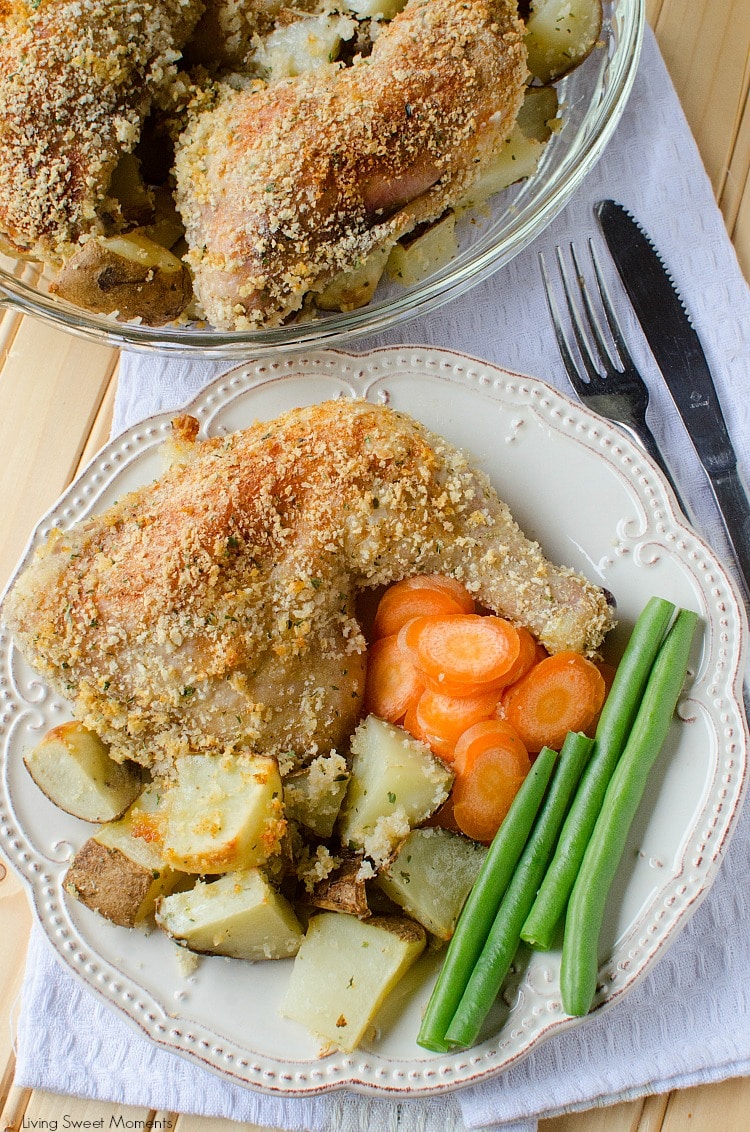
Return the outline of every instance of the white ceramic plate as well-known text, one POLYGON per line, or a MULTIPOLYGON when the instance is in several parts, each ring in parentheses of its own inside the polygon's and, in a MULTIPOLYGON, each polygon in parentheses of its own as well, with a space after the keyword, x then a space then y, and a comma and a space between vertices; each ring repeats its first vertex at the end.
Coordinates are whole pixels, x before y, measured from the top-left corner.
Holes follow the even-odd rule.
MULTIPOLYGON (((702 621, 686 692, 636 821, 613 888, 601 942, 600 984, 595 1009, 614 1003, 643 975, 706 893, 715 875, 742 801, 748 744, 739 695, 747 640, 744 614, 733 585, 711 550, 676 517, 671 496, 659 472, 623 434, 542 383, 451 353, 408 347, 355 357, 331 351, 241 367, 209 387, 190 407, 205 435, 230 431, 294 407, 336 396, 365 396, 407 411, 467 450, 486 469, 527 533, 539 539, 549 557, 577 568, 614 593, 621 621, 611 640, 615 656, 647 598, 656 593, 699 613, 702 621)), ((148 934, 115 927, 63 895, 62 881, 69 859, 92 829, 52 807, 26 773, 21 756, 50 727, 69 717, 69 708, 26 668, 2 627, 0 642, 1 731, 0 846, 28 884, 42 929, 71 971, 154 1041, 241 1082, 272 1092, 300 1095, 343 1086, 372 1092, 421 1095, 474 1082, 499 1071, 564 1026, 586 1024, 563 1015, 558 994, 558 953, 522 955, 476 1049, 446 1056, 427 1054, 414 1043, 435 970, 435 957, 423 957, 380 1012, 378 1037, 361 1052, 320 1056, 319 1042, 278 1013, 291 962, 252 964, 206 956, 189 978, 180 972, 174 945, 157 930, 148 934)), ((160 473, 159 447, 169 430, 170 414, 163 414, 131 429, 103 450, 39 525, 28 553, 56 526, 65 528, 160 473)))

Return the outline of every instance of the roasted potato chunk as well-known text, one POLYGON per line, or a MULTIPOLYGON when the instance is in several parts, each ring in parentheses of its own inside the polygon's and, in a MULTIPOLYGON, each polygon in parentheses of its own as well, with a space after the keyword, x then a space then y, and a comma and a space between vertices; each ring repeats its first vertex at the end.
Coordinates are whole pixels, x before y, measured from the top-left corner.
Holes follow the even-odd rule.
POLYGON ((119 764, 110 758, 106 745, 92 732, 75 720, 51 729, 33 750, 23 758, 31 776, 42 791, 57 807, 76 817, 92 823, 110 822, 120 817, 140 793, 143 786, 141 769, 129 763, 119 764))
POLYGON ((173 321, 185 310, 192 296, 192 285, 187 267, 171 252, 144 234, 133 232, 126 235, 90 239, 68 260, 50 287, 51 292, 78 306, 96 313, 111 314, 118 313, 121 319, 140 319, 145 325, 156 326, 173 321))
POLYGON ((356 729, 351 742, 353 757, 350 779, 339 822, 339 833, 343 846, 364 850, 373 860, 384 859, 409 830, 429 817, 447 798, 453 779, 452 772, 432 754, 427 746, 415 740, 404 730, 370 715, 356 729))
POLYGON ((528 54, 527 64, 532 75, 545 84, 557 80, 581 64, 594 48, 601 32, 603 14, 601 0, 532 0, 526 26, 525 42, 528 54))
POLYGON ((252 869, 225 875, 212 883, 199 882, 190 890, 174 894, 159 901, 156 913, 157 924, 179 943, 196 952, 222 955, 247 960, 266 960, 287 958, 297 953, 303 936, 303 931, 290 904, 269 882, 259 869, 252 869))
POLYGON ((142 924, 153 912, 157 900, 192 880, 167 865, 162 852, 159 837, 158 794, 148 788, 121 819, 104 825, 96 835, 85 842, 74 858, 65 876, 64 887, 70 895, 115 924, 131 928, 142 924))
POLYGON ((349 915, 326 912, 313 917, 296 958, 282 1009, 285 1016, 301 1023, 345 1052, 353 1050, 365 1035, 383 1001, 423 951, 427 936, 420 925, 400 917, 376 917, 363 921, 349 915))
POLYGON ((176 868, 194 874, 217 874, 255 867, 278 851, 287 824, 283 816, 281 780, 275 758, 248 755, 240 756, 185 755, 177 762, 177 781, 166 793, 164 804, 165 814, 164 853, 166 860, 176 868))

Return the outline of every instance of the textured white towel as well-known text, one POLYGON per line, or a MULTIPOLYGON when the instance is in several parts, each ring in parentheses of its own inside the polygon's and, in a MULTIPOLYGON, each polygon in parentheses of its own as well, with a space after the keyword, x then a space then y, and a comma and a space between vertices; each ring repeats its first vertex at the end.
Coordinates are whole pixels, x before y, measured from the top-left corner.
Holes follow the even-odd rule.
MULTIPOLYGON (((352 1132, 461 1132, 465 1129, 533 1130, 537 1118, 750 1072, 750 900, 746 864, 750 850, 750 813, 744 813, 712 891, 666 955, 620 1005, 546 1042, 515 1067, 485 1084, 426 1101, 394 1102, 338 1093, 307 1101, 270 1098, 230 1084, 146 1042, 83 988, 58 963, 37 928, 32 939, 19 1026, 17 1080, 19 1084, 167 1110, 215 1115, 297 1130, 352 1132)), ((503 270, 452 305, 388 334, 356 344, 361 350, 402 342, 450 347, 567 387, 541 290, 536 252, 596 234, 591 205, 603 197, 615 197, 641 219, 666 259, 702 337, 746 481, 750 478, 750 298, 694 144, 652 35, 648 33, 632 99, 605 155, 573 200, 536 244, 503 270)), ((652 386, 653 430, 669 459, 696 526, 725 558, 727 545, 704 477, 633 318, 628 331, 636 360, 652 386)), ((152 412, 180 407, 226 366, 128 355, 123 361, 115 417, 115 432, 152 412)))

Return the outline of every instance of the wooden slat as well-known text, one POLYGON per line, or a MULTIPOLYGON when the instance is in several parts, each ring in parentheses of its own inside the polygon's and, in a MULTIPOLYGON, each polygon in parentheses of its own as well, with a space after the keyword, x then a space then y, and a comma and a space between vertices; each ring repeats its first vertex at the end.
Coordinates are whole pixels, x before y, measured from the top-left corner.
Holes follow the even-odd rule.
POLYGON ((704 1129, 708 1132, 747 1132, 750 1127, 750 1083, 745 1079, 728 1081, 713 1085, 696 1087, 671 1094, 665 1118, 660 1132, 696 1132, 704 1129))
POLYGON ((643 1101, 639 1100, 595 1109, 545 1120, 539 1121, 539 1132, 636 1132, 643 1108, 643 1101))
POLYGON ((113 350, 65 334, 35 320, 24 320, 14 339, 10 354, 0 374, 0 450, 4 455, 0 467, 0 492, 3 538, 0 547, 0 577, 4 584, 20 555, 37 518, 54 502, 74 473, 116 365, 117 355, 113 350))
POLYGON ((0 1004, 2 1004, 0 1034, 0 1111, 12 1083, 13 1049, 12 1044, 17 1012, 17 1003, 22 981, 27 943, 31 922, 31 914, 26 893, 19 880, 0 858, 0 922, 2 926, 0 933, 0 1004))
POLYGON ((681 103, 691 126, 716 194, 720 198, 724 187, 736 141, 750 81, 748 66, 748 47, 750 43, 750 6, 746 0, 701 0, 691 4, 689 18, 686 13, 686 0, 663 0, 653 25, 661 49, 681 103))

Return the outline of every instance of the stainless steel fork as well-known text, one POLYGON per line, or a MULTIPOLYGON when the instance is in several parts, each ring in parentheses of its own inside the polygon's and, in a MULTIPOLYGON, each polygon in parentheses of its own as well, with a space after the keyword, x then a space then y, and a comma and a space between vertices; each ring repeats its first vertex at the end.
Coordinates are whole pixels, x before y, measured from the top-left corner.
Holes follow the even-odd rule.
POLYGON ((683 512, 685 508, 671 474, 646 419, 649 397, 648 389, 626 346, 596 254, 593 241, 589 240, 589 249, 599 305, 606 321, 609 337, 605 334, 574 245, 570 244, 570 257, 577 284, 577 300, 561 248, 556 246, 556 257, 571 330, 578 351, 572 349, 543 255, 539 256, 547 300, 560 353, 572 387, 581 401, 595 412, 619 425, 638 442, 658 465, 666 477, 683 512))

